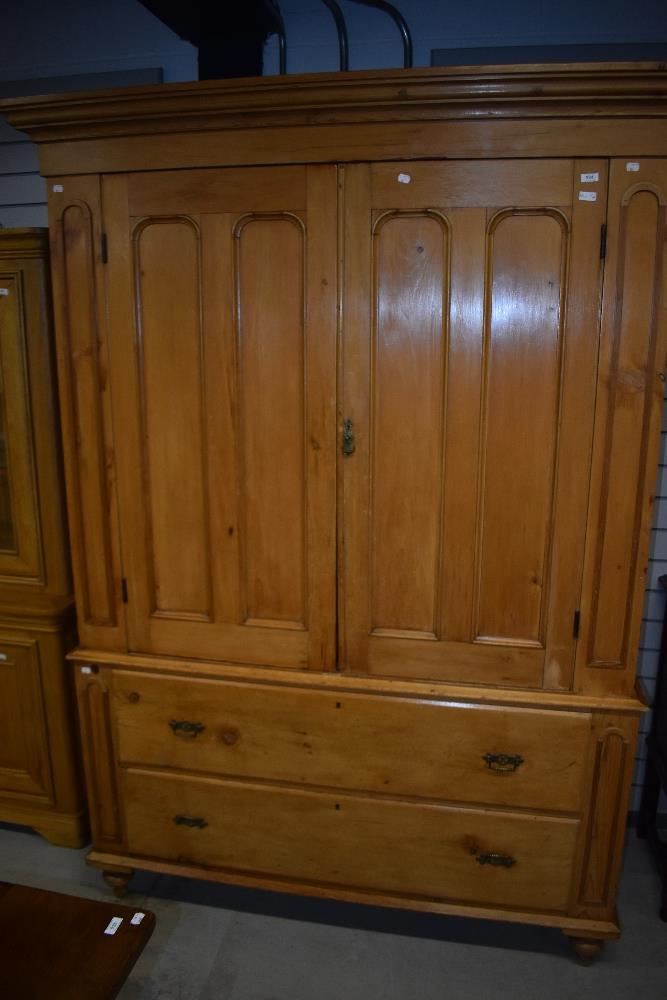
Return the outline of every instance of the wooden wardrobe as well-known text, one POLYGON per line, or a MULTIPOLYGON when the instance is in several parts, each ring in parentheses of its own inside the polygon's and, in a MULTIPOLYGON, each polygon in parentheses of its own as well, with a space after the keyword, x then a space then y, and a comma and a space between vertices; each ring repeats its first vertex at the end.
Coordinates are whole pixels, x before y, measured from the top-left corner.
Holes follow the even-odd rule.
POLYGON ((74 687, 65 655, 75 644, 74 609, 68 551, 58 423, 48 253, 47 229, 0 229, 0 822, 31 826, 50 841, 63 846, 80 847, 86 843, 87 824, 75 714, 74 687))
POLYGON ((597 65, 368 72, 182 84, 5 102, 8 120, 38 142, 48 188, 66 466, 81 647, 73 655, 95 844, 89 858, 121 892, 134 867, 348 900, 561 927, 586 959, 619 930, 615 901, 641 701, 634 680, 663 397, 666 326, 667 76, 662 65, 597 65))

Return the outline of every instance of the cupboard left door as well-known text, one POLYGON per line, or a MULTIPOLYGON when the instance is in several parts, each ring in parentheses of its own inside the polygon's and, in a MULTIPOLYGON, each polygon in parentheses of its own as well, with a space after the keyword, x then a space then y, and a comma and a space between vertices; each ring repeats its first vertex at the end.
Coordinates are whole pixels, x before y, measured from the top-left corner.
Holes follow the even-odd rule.
POLYGON ((105 302, 104 243, 101 211, 100 178, 90 175, 49 179, 49 221, 59 385, 70 537, 80 643, 87 648, 121 650, 125 648, 125 637, 115 476, 105 302))
POLYGON ((108 244, 108 311, 122 547, 127 590, 128 643, 131 651, 300 668, 329 669, 334 665, 335 634, 336 274, 336 170, 328 166, 161 171, 104 177, 103 205, 108 244))

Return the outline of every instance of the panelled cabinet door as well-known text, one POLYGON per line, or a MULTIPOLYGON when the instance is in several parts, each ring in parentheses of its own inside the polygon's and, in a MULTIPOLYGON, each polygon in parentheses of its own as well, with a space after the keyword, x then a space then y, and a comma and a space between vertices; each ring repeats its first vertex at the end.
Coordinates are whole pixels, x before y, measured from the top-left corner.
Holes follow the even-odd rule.
POLYGON ((108 243, 108 308, 123 555, 127 587, 128 644, 131 650, 241 662, 327 669, 334 666, 335 590, 336 173, 331 166, 153 172, 103 178, 103 200, 108 243))
POLYGON ((2 735, 0 742, 0 795, 19 793, 52 801, 53 794, 49 744, 44 708, 43 683, 39 646, 34 637, 14 631, 10 633, 0 633, 0 724, 2 735))
POLYGON ((667 159, 622 160, 611 162, 608 230, 599 379, 597 394, 591 499, 588 526, 580 640, 577 652, 577 689, 591 694, 620 695, 632 693, 647 566, 655 475, 658 456, 664 393, 667 333, 667 159))
POLYGON ((571 685, 575 647, 573 624, 581 587, 598 345, 601 227, 604 221, 607 171, 605 161, 521 161, 384 163, 345 169, 344 388, 344 479, 343 664, 347 671, 565 689, 571 685))
POLYGON ((49 221, 60 399, 71 550, 77 609, 78 634, 82 645, 95 649, 125 649, 125 626, 122 601, 121 574, 107 344, 103 239, 99 178, 93 175, 50 178, 49 221))
POLYGON ((42 543, 40 535, 38 492, 35 472, 27 348, 28 342, 28 326, 34 306, 26 296, 24 272, 0 257, 0 329, 2 336, 0 347, 0 582, 13 583, 21 581, 37 584, 44 583, 42 543))

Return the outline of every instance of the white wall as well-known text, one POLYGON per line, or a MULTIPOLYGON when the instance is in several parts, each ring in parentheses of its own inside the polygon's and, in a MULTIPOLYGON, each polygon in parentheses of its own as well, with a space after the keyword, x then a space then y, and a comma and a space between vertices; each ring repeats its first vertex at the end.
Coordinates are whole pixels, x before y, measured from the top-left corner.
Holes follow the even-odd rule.
MULTIPOLYGON (((43 0, 21 0, 2 13, 0 81, 161 67, 166 82, 196 79, 196 50, 176 36, 134 0, 116 0, 102 5, 86 0, 65 0, 57 4, 43 0)), ((393 0, 411 25, 416 65, 429 65, 431 48, 545 44, 632 43, 667 41, 667 4, 662 0, 588 0, 511 0, 503 5, 494 0, 473 0, 454 4, 424 0, 393 0)), ((25 138, 0 121, 0 224, 7 226, 46 225, 45 188, 37 173, 36 150, 25 138)), ((282 0, 281 7, 286 26, 289 72, 332 71, 338 68, 337 38, 332 17, 319 0, 282 0)), ((665 597, 657 581, 667 570, 667 412, 657 490, 655 522, 638 671, 650 693, 654 688, 665 597)), ((396 26, 382 13, 341 0, 350 35, 350 69, 396 66, 402 65, 402 46, 396 26)), ((266 46, 265 73, 278 72, 277 40, 272 37, 266 46)), ((635 782, 641 780, 644 764, 644 740, 640 744, 635 782)), ((642 731, 647 730, 650 716, 644 716, 642 731)), ((638 801, 638 788, 633 795, 633 809, 638 801)))

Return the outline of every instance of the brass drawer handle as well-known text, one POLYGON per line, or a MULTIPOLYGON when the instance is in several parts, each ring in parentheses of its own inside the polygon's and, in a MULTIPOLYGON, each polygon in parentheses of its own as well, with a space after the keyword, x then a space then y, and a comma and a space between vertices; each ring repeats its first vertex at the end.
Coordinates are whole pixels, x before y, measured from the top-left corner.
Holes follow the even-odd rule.
POLYGON ((481 865, 490 865, 498 867, 503 867, 510 868, 516 864, 516 860, 509 856, 498 853, 484 853, 476 856, 477 862, 481 865))
POLYGON ((486 761, 488 768, 498 773, 511 773, 516 771, 520 765, 524 763, 524 758, 519 755, 511 755, 503 753, 485 753, 482 759, 486 761))
POLYGON ((181 815, 175 815, 173 819, 174 824, 178 826, 184 826, 203 829, 208 825, 207 821, 205 819, 198 817, 193 817, 181 815))
POLYGON ((179 736, 185 739, 194 739, 205 729, 205 725, 198 722, 194 722, 182 720, 170 720, 169 725, 174 735, 179 736))

